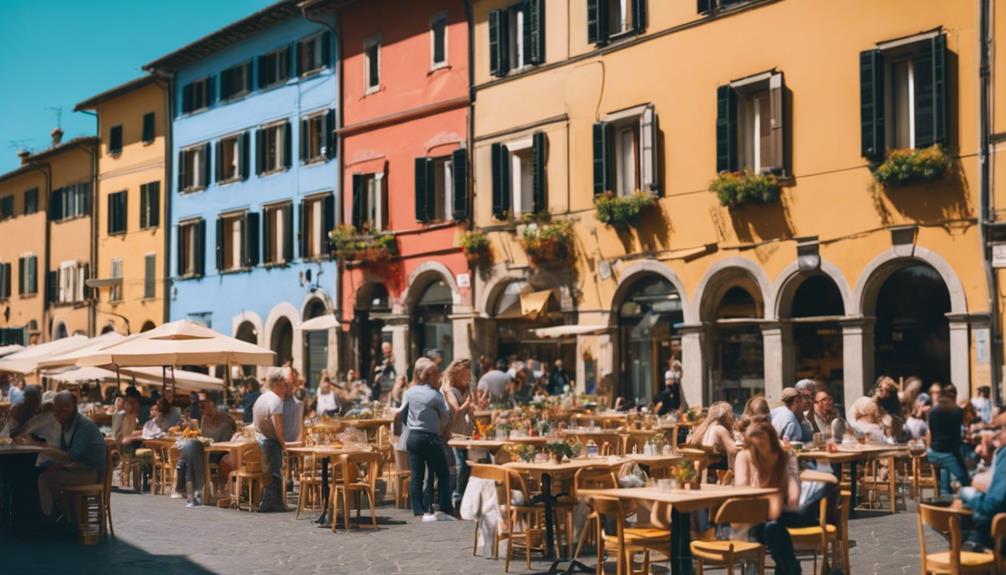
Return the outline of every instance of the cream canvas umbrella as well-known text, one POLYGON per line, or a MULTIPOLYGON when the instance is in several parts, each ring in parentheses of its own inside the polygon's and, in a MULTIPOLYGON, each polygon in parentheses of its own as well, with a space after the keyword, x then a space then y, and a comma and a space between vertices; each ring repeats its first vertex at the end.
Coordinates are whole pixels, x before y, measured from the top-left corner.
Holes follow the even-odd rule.
POLYGON ((19 352, 25 349, 24 346, 13 344, 12 345, 0 346, 0 357, 4 357, 14 353, 19 352))
POLYGON ((0 359, 0 372, 11 372, 23 374, 31 373, 37 370, 40 362, 55 356, 74 351, 88 345, 89 339, 85 336, 76 335, 50 342, 33 346, 0 359))
POLYGON ((88 356, 112 344, 120 342, 131 336, 125 336, 113 331, 111 331, 96 337, 91 338, 87 344, 81 347, 58 354, 51 355, 38 362, 38 368, 48 370, 55 368, 71 366, 75 366, 78 359, 88 356))
MULTIPOLYGON (((160 368, 141 367, 121 369, 119 373, 99 367, 77 367, 69 370, 58 372, 45 372, 45 377, 58 382, 71 385, 91 382, 108 383, 120 382, 120 377, 134 380, 137 384, 154 385, 161 385, 164 381, 162 372, 160 368)), ((224 387, 222 379, 196 372, 184 370, 173 370, 175 387, 187 391, 220 390, 224 387)))
POLYGON ((333 314, 325 314, 320 316, 301 322, 297 328, 303 331, 322 331, 338 327, 341 325, 333 314))

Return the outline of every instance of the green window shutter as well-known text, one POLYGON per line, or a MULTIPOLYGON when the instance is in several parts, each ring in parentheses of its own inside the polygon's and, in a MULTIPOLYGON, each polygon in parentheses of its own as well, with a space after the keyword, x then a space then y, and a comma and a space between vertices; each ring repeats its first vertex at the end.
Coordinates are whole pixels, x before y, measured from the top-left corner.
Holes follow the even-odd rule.
POLYGON ((260 258, 260 214, 255 212, 249 212, 245 214, 244 225, 244 237, 245 245, 243 251, 244 258, 243 267, 250 268, 258 265, 260 258))
POLYGON ((38 282, 37 265, 38 261, 37 256, 30 256, 28 259, 29 285, 28 286, 30 293, 38 293, 38 282))
POLYGON ((532 0, 524 0, 524 2, 514 8, 522 14, 525 24, 522 30, 522 38, 523 50, 522 61, 516 64, 525 66, 533 64, 535 59, 533 54, 533 50, 535 27, 534 17, 532 14, 532 0))
POLYGON ((185 267, 185 254, 182 248, 183 241, 181 240, 184 233, 184 229, 182 226, 178 226, 176 236, 176 277, 180 277, 184 275, 185 267))
POLYGON ((264 172, 265 158, 264 133, 262 129, 260 128, 255 131, 255 151, 256 159, 255 172, 258 176, 264 172))
POLYGON ((545 62, 545 30, 546 32, 545 22, 546 0, 529 0, 525 10, 525 14, 529 23, 524 29, 530 30, 530 43, 525 43, 525 53, 530 55, 530 63, 537 65, 545 62))
POLYGON ((254 90, 253 71, 254 66, 253 66, 251 61, 250 61, 243 64, 245 75, 245 87, 248 92, 252 92, 254 90))
POLYGON ((61 188, 53 191, 50 196, 49 207, 50 219, 53 221, 58 221, 62 219, 63 207, 63 189, 61 188))
POLYGON ((645 30, 647 22, 647 0, 633 0, 632 8, 634 28, 635 34, 642 34, 645 30))
POLYGON ((82 215, 90 215, 93 202, 93 197, 90 182, 78 184, 78 190, 83 198, 83 208, 82 215))
POLYGON ((239 141, 239 155, 240 153, 239 166, 240 178, 243 180, 247 180, 249 176, 250 166, 250 133, 247 131, 241 134, 239 141))
POLYGON ((273 71, 275 69, 273 62, 274 62, 275 56, 271 54, 260 56, 256 57, 257 79, 257 85, 259 89, 263 89, 270 84, 272 73, 270 70, 270 64, 273 64, 273 71))
POLYGON ((461 147, 456 150, 452 153, 452 179, 453 191, 452 211, 451 218, 458 221, 466 220, 470 215, 468 185, 468 161, 466 148, 461 147))
POLYGON ((149 203, 149 184, 141 184, 140 189, 140 229, 148 228, 148 212, 150 208, 149 203))
POLYGON ((697 10, 699 14, 704 14, 712 11, 714 4, 714 0, 697 0, 697 10))
POLYGON ((947 142, 947 121, 946 36, 942 34, 920 43, 919 49, 912 58, 915 92, 915 148, 920 149, 937 144, 945 146, 947 142))
POLYGON ((192 111, 194 104, 194 83, 190 83, 183 86, 182 91, 182 104, 181 111, 183 114, 192 111))
POLYGON ((509 70, 508 19, 506 11, 500 10, 493 10, 489 13, 490 59, 490 71, 492 75, 500 77, 505 76, 509 70))
POLYGON ((280 56, 285 61, 285 68, 280 76, 276 78, 276 81, 284 80, 285 81, 289 79, 296 63, 295 61, 296 57, 296 48, 298 44, 294 42, 294 44, 287 46, 280 56))
POLYGON ((587 0, 587 14, 588 42, 600 46, 607 44, 609 37, 609 28, 607 4, 608 0, 587 0))
POLYGON ((547 164, 547 135, 543 132, 539 131, 532 134, 532 152, 533 160, 532 164, 533 186, 533 211, 536 213, 547 210, 547 190, 546 186, 547 164))
POLYGON ((300 128, 299 147, 299 158, 302 163, 309 158, 308 153, 308 120, 302 118, 299 123, 300 128))
POLYGON ((116 154, 121 153, 123 145, 123 135, 122 131, 123 129, 121 125, 117 126, 110 127, 109 142, 109 154, 116 154))
POLYGON ((22 257, 17 260, 19 265, 18 270, 19 277, 18 278, 18 295, 25 295, 26 283, 26 271, 25 258, 22 257))
POLYGON ((223 163, 221 160, 223 156, 222 150, 223 152, 222 140, 218 140, 214 146, 216 150, 215 154, 217 159, 215 166, 215 180, 219 182, 224 180, 223 167, 223 163))
POLYGON ((321 35, 321 51, 322 65, 326 67, 331 67, 332 63, 332 33, 327 31, 321 35))
POLYGON ((144 115, 143 120, 143 141, 147 143, 154 141, 156 134, 156 117, 155 112, 149 112, 144 115))
POLYGON ((185 188, 186 175, 184 157, 184 151, 179 151, 176 165, 177 181, 177 188, 178 192, 182 192, 185 188))
POLYGON ((365 199, 363 195, 363 174, 353 174, 352 179, 352 205, 351 222, 354 228, 358 231, 362 231, 363 222, 365 221, 365 211, 366 213, 365 199))
POLYGON ((415 162, 414 202, 415 216, 416 221, 422 223, 429 222, 432 216, 428 210, 428 197, 433 194, 429 187, 429 176, 432 170, 432 162, 429 158, 421 157, 417 157, 415 162))
POLYGON ((330 231, 334 229, 335 225, 335 198, 334 194, 330 194, 324 197, 322 207, 322 220, 321 225, 318 231, 320 235, 320 244, 324 255, 331 251, 329 236, 330 231))
POLYGON ((593 157, 593 192, 595 197, 602 195, 611 189, 611 169, 612 153, 611 149, 612 137, 612 128, 607 122, 598 122, 593 125, 592 141, 593 157))
POLYGON ((225 229, 224 220, 218 217, 215 223, 216 239, 215 251, 216 261, 216 269, 220 271, 225 269, 225 252, 224 248, 225 238, 225 229))
POLYGON ((283 252, 284 262, 288 263, 294 260, 294 239, 295 239, 293 227, 293 205, 286 205, 282 210, 284 221, 284 239, 283 252))
POLYGON ((496 143, 491 146, 492 162, 492 212, 494 217, 499 220, 505 220, 511 208, 510 187, 510 166, 508 149, 504 145, 496 143))
POLYGON ((868 50, 860 53, 860 88, 861 110, 861 156, 872 161, 878 162, 883 160, 885 152, 884 86, 884 61, 882 52, 878 50, 868 50))
POLYGON ((290 58, 293 65, 290 69, 295 71, 295 75, 299 76, 303 74, 304 57, 302 58, 301 50, 302 42, 296 42, 293 46, 293 51, 291 54, 290 58))
POLYGON ((117 209, 116 202, 116 194, 110 194, 107 198, 107 217, 106 232, 110 235, 116 233, 117 220, 116 209, 117 209))
POLYGON ((151 299, 156 297, 156 275, 157 271, 156 266, 156 255, 151 254, 144 257, 144 299, 151 299))
POLYGON ((733 171, 737 170, 737 143, 736 139, 737 115, 736 93, 732 87, 727 85, 717 87, 716 151, 716 172, 733 171))
POLYGON ((206 272, 206 220, 200 220, 197 222, 195 247, 196 251, 196 274, 200 276, 204 276, 206 272))
POLYGON ((308 242, 307 231, 308 205, 306 200, 301 200, 297 209, 298 231, 298 251, 301 259, 306 259, 308 254, 308 242))
POLYGON ((326 158, 331 159, 336 156, 337 146, 336 121, 335 110, 330 108, 326 113, 324 127, 325 132, 324 136, 325 154, 326 158))
POLYGON ((211 166, 212 162, 211 153, 211 147, 210 143, 205 143, 202 148, 202 155, 203 182, 204 187, 208 187, 212 182, 211 176, 212 178, 211 166))
POLYGON ((211 106, 215 101, 216 85, 216 76, 211 76, 204 80, 205 84, 206 98, 206 107, 211 106))
POLYGON ((59 279, 58 272, 46 270, 46 299, 51 304, 56 302, 58 298, 58 283, 59 279))
POLYGON ((160 182, 158 181, 147 184, 148 194, 148 226, 153 227, 158 227, 160 218, 160 203, 159 199, 160 193, 160 182))
POLYGON ((283 146, 284 144, 283 153, 283 164, 285 168, 290 168, 292 161, 292 131, 291 124, 288 120, 283 127, 283 146))

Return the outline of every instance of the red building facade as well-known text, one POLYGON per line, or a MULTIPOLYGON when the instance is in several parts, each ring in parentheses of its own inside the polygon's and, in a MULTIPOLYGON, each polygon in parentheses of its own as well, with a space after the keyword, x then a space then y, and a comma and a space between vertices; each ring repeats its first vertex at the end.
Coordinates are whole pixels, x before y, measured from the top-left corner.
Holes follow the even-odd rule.
POLYGON ((343 74, 343 185, 342 220, 364 236, 394 237, 391 260, 375 264, 349 260, 340 273, 345 357, 351 361, 342 369, 355 368, 369 374, 382 357, 381 344, 391 343, 398 374, 404 374, 410 361, 433 350, 446 360, 467 355, 473 318, 468 262, 458 245, 458 235, 464 230, 471 211, 467 143, 469 119, 469 71, 468 20, 463 0, 436 0, 413 2, 386 1, 350 3, 339 12, 343 74))

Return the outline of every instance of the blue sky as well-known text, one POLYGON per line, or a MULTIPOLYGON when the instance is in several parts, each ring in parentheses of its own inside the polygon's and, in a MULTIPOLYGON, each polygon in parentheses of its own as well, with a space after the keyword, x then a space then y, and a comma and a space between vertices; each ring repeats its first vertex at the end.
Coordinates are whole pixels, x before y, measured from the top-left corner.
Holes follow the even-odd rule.
POLYGON ((67 138, 95 133, 94 116, 72 112, 76 103, 114 86, 142 75, 141 67, 152 60, 270 4, 268 0, 0 0, 0 66, 4 79, 0 94, 0 173, 16 168, 19 163, 16 153, 19 148, 38 150, 48 146, 50 130, 57 126, 57 113, 53 108, 62 108, 62 126, 67 138))

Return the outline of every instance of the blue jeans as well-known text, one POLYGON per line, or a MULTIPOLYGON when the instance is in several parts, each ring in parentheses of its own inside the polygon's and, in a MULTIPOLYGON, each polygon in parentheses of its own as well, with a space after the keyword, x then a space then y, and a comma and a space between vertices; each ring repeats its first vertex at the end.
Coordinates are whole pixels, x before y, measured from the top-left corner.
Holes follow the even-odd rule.
POLYGON ((283 451, 278 441, 271 439, 259 440, 259 446, 262 453, 264 471, 268 474, 268 482, 263 484, 260 511, 271 511, 284 505, 282 496, 283 482, 282 472, 283 458, 283 451))
POLYGON ((176 490, 180 493, 186 493, 186 482, 192 482, 194 493, 199 493, 203 490, 205 477, 204 458, 204 447, 202 443, 196 440, 189 440, 184 443, 180 451, 180 456, 176 468, 176 490))
POLYGON ((929 462, 938 467, 940 478, 940 488, 942 494, 951 494, 950 475, 956 477, 962 487, 970 485, 971 480, 966 468, 961 452, 959 450, 952 452, 940 452, 929 449, 928 454, 929 462))
POLYGON ((427 467, 436 476, 438 490, 440 511, 452 511, 451 500, 450 476, 443 445, 438 434, 415 430, 410 430, 406 441, 411 474, 410 483, 410 499, 414 515, 422 515, 425 511, 423 501, 423 481, 427 474, 427 467))
POLYGON ((801 520, 785 511, 777 520, 771 521, 752 527, 750 533, 753 538, 765 545, 774 561, 776 566, 775 571, 776 575, 799 575, 801 571, 800 563, 796 558, 793 544, 787 528, 789 526, 795 527, 804 524, 801 520))

